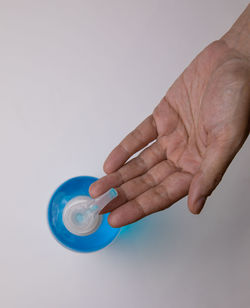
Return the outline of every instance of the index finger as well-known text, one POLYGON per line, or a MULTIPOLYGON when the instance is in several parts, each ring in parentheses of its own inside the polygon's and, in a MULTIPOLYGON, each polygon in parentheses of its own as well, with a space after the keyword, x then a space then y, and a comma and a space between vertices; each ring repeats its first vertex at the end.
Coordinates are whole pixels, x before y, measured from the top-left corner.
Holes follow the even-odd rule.
POLYGON ((150 115, 139 125, 122 140, 120 144, 116 147, 114 149, 109 155, 104 164, 104 171, 107 173, 111 173, 115 171, 121 167, 131 156, 151 142, 156 139, 157 135, 157 130, 155 122, 152 115, 150 115))

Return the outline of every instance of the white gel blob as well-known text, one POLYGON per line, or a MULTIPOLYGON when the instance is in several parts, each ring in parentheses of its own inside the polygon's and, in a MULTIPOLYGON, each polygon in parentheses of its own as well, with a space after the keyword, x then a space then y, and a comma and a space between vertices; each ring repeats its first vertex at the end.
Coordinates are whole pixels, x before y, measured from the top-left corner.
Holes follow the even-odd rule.
POLYGON ((101 223, 102 217, 98 215, 101 210, 111 201, 117 197, 118 195, 117 191, 113 187, 102 195, 95 199, 91 199, 90 197, 84 196, 79 196, 72 199, 67 203, 64 209, 63 214, 63 222, 68 231, 76 235, 85 236, 95 232, 101 223))
POLYGON ((101 216, 97 214, 96 209, 94 212, 90 206, 93 200, 86 196, 78 196, 69 201, 66 205, 63 212, 63 220, 64 224, 68 231, 76 235, 85 236, 95 232, 99 226, 101 222, 102 218, 101 216))

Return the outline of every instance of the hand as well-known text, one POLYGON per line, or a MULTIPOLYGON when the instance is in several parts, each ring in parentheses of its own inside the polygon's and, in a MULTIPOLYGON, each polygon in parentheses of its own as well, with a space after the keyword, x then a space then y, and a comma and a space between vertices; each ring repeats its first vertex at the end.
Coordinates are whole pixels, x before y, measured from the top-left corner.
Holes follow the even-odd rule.
POLYGON ((108 157, 104 165, 104 171, 108 174, 90 186, 90 193, 92 197, 96 197, 112 187, 117 189, 119 197, 113 201, 101 213, 112 212, 109 216, 109 223, 114 227, 119 227, 136 221, 150 214, 167 208, 188 194, 188 207, 192 213, 197 214, 201 211, 207 198, 219 183, 228 166, 245 141, 249 133, 250 123, 250 63, 249 58, 238 51, 229 47, 223 39, 212 43, 199 54, 174 83, 151 115, 147 118, 116 147, 108 157), (147 147, 135 158, 125 163, 132 155, 145 147, 147 147), (149 147, 145 146, 154 141, 149 147))

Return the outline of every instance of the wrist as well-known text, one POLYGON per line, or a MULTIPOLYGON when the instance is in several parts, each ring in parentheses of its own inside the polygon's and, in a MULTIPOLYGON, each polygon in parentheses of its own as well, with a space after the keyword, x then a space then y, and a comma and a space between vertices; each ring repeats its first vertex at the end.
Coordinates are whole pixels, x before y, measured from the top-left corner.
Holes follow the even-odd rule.
POLYGON ((228 46, 228 47, 232 48, 236 50, 249 59, 250 59, 250 3, 240 16, 236 21, 228 32, 221 38, 228 46))

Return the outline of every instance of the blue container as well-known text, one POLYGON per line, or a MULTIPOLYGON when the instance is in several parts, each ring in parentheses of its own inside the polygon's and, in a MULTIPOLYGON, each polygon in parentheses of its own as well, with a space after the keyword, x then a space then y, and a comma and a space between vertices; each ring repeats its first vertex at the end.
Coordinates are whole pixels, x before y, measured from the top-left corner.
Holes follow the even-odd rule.
POLYGON ((89 190, 90 185, 97 180, 97 178, 88 176, 81 176, 72 178, 62 184, 54 193, 49 203, 48 210, 48 221, 50 229, 57 240, 64 246, 72 250, 79 252, 93 252, 102 249, 111 243, 117 236, 121 228, 112 228, 108 223, 107 219, 109 214, 102 215, 102 220, 97 230, 92 234, 84 236, 80 236, 73 234, 66 229, 63 222, 63 211, 67 203, 72 199, 79 196, 86 196, 90 197, 89 190))

